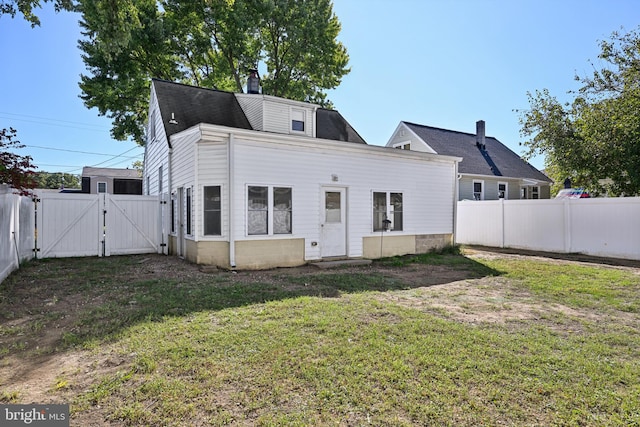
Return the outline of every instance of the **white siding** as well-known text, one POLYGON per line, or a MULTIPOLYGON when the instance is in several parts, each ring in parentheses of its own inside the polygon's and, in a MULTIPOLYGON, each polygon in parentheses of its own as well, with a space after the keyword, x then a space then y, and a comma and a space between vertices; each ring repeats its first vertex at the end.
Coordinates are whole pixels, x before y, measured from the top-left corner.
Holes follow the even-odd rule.
POLYGON ((402 123, 401 122, 394 132, 392 136, 388 142, 386 146, 388 147, 392 147, 396 144, 400 143, 405 144, 410 143, 412 151, 424 152, 436 154, 436 152, 430 147, 420 138, 413 133, 409 128, 402 123))
POLYGON ((242 94, 235 94, 238 101, 253 129, 259 131, 263 130, 263 97, 260 95, 250 94, 252 95, 242 94))
MULTIPOLYGON (((508 191, 507 200, 514 200, 520 199, 521 180, 517 179, 501 177, 493 177, 477 175, 463 175, 459 182, 459 200, 474 200, 473 191, 473 181, 483 181, 484 200, 498 200, 498 183, 502 182, 508 184, 508 191)), ((549 198, 549 186, 540 184, 540 198, 549 198)))
POLYGON ((198 226, 197 240, 229 240, 228 229, 228 223, 229 219, 228 210, 229 191, 228 178, 228 137, 217 141, 201 141, 197 143, 197 164, 198 176, 194 196, 195 222, 198 226), (222 222, 221 226, 222 236, 203 236, 203 208, 204 186, 221 186, 222 209, 222 222))
POLYGON ((282 103, 265 100, 264 103, 264 130, 268 132, 272 132, 284 134, 290 134, 290 118, 289 116, 290 106, 286 104, 282 103))
POLYGON ((316 147, 251 141, 239 138, 236 142, 235 197, 235 234, 238 239, 272 239, 277 237, 247 236, 245 220, 246 212, 246 188, 249 183, 293 187, 293 235, 283 237, 306 238, 306 259, 319 259, 319 247, 310 244, 320 239, 320 202, 322 185, 347 187, 348 221, 348 257, 362 257, 362 237, 378 235, 373 232, 372 191, 391 191, 403 193, 404 230, 396 234, 444 234, 453 232, 453 221, 455 165, 452 161, 446 162, 428 161, 413 154, 397 157, 393 151, 376 152, 364 150, 346 153, 333 147, 325 149, 316 147), (337 176, 336 182, 331 176, 337 176))
MULTIPOLYGON (((182 210, 186 215, 186 189, 194 187, 196 180, 196 143, 200 138, 200 131, 198 127, 194 127, 173 136, 171 141, 173 149, 171 161, 171 177, 172 185, 171 192, 174 193, 182 186, 185 190, 182 210)), ((197 212, 197 198, 193 196, 194 190, 192 190, 192 213, 197 212)), ((194 219, 192 222, 192 233, 188 236, 196 235, 198 228, 194 219)))
MULTIPOLYGON (((169 184, 167 172, 169 168, 167 163, 169 147, 156 97, 154 89, 152 85, 149 113, 149 118, 155 118, 155 138, 147 141, 145 149, 145 157, 143 173, 143 194, 157 195, 159 191, 158 170, 162 165, 163 175, 163 182, 162 187, 164 193, 168 193, 168 188, 169 184)), ((147 135, 149 135, 149 128, 152 124, 148 123, 147 135)))

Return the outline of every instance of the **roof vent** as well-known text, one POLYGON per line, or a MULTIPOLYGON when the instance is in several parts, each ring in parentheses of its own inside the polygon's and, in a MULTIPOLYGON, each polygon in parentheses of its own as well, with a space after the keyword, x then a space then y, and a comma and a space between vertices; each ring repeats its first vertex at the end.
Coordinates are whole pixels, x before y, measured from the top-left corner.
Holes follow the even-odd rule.
POLYGON ((486 149, 485 125, 485 121, 481 120, 480 120, 476 122, 476 146, 480 148, 481 149, 486 149))
POLYGON ((249 75, 247 83, 247 93, 252 94, 259 94, 259 90, 260 82, 256 69, 252 69, 250 70, 249 71, 250 75, 249 75))
POLYGON ((175 119, 174 114, 175 113, 171 113, 171 119, 169 120, 169 124, 177 125, 178 123, 179 122, 175 119))

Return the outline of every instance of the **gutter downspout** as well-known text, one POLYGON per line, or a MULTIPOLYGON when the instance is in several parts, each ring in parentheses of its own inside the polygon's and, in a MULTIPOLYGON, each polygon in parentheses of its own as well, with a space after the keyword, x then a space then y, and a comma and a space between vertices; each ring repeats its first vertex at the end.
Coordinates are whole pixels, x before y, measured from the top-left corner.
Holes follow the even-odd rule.
POLYGON ((234 186, 235 162, 234 147, 235 137, 233 133, 229 133, 228 156, 228 216, 229 238, 229 261, 231 269, 236 269, 235 252, 235 243, 234 220, 234 202, 235 184, 234 186))
POLYGON ((457 223, 457 207, 459 196, 459 182, 461 177, 458 172, 459 161, 455 161, 454 170, 454 177, 453 184, 454 188, 453 213, 453 225, 452 246, 456 245, 457 223))

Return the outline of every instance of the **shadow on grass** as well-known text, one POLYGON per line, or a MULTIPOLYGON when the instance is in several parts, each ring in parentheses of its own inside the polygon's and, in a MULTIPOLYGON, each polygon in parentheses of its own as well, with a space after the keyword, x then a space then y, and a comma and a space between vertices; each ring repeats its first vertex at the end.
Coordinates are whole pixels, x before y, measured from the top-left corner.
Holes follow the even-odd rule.
POLYGON ((121 257, 48 259, 30 262, 0 285, 0 335, 8 337, 0 346, 0 354, 20 352, 27 354, 34 349, 33 345, 16 346, 12 336, 25 342, 38 344, 39 354, 50 353, 77 345, 96 344, 104 340, 116 339, 127 328, 143 321, 159 321, 166 317, 182 316, 201 311, 214 311, 266 302, 306 296, 337 297, 344 293, 401 290, 499 274, 496 270, 458 254, 426 254, 413 256, 397 257, 376 261, 371 266, 321 270, 309 266, 293 269, 281 269, 259 272, 231 272, 221 271, 210 274, 199 271, 198 267, 174 258, 154 255, 121 257), (51 340, 50 330, 54 326, 58 337, 51 340))

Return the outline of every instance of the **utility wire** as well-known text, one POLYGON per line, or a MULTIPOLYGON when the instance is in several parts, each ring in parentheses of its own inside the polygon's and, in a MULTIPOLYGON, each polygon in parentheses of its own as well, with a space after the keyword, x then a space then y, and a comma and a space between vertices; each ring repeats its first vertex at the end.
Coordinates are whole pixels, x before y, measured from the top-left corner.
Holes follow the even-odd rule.
MULTIPOLYGON (((40 146, 34 145, 24 145, 24 147, 43 149, 48 150, 68 152, 84 154, 104 156, 113 157, 115 156, 112 154, 99 153, 83 151, 57 148, 40 146)), ((139 146, 136 146, 129 150, 122 154, 124 154, 137 148, 144 148, 139 146)), ((114 157, 119 157, 122 155, 118 155, 114 157)), ((142 154, 141 152, 138 156, 142 154)))
POLYGON ((12 113, 0 111, 0 115, 7 116, 15 116, 13 117, 4 117, 0 116, 0 118, 41 124, 46 125, 68 127, 94 131, 106 131, 109 129, 104 126, 78 122, 57 119, 44 117, 12 113), (50 122, 59 122, 57 123, 48 123, 50 122), (18 117, 24 117, 22 118, 16 118, 18 117))

